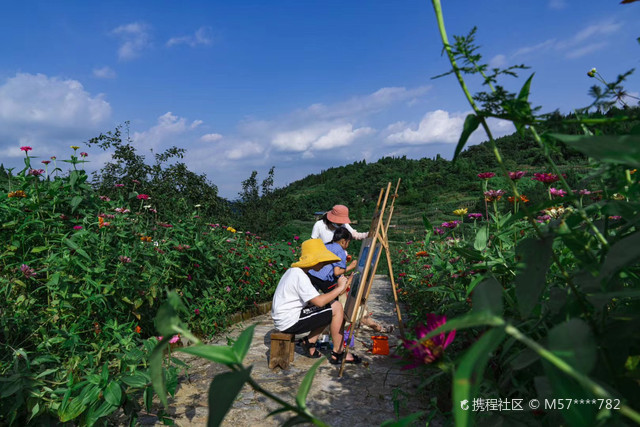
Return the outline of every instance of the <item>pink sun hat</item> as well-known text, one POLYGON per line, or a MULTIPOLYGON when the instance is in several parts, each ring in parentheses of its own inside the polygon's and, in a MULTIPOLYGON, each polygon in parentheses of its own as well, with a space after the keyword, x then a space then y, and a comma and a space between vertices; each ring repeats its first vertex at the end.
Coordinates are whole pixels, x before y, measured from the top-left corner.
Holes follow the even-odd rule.
POLYGON ((342 205, 334 205, 332 210, 327 213, 327 218, 332 222, 338 224, 347 224, 351 223, 351 222, 348 216, 350 210, 346 206, 342 205))

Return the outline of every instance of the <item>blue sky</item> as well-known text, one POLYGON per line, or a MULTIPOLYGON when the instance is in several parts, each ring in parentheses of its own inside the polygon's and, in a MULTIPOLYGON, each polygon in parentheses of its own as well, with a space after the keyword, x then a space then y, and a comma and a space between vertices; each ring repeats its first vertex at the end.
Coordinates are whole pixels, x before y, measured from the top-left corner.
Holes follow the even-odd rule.
MULTIPOLYGON (((73 143, 89 152, 87 170, 97 170, 110 156, 96 148, 87 149, 81 142, 130 120, 130 136, 140 153, 149 155, 174 145, 188 149, 184 162, 193 170, 207 175, 224 197, 235 199, 244 180, 256 169, 261 180, 272 165, 278 187, 315 172, 365 159, 372 162, 383 156, 434 157, 437 153, 450 158, 469 108, 454 78, 430 79, 447 70, 431 3, 425 0, 286 1, 160 1, 118 2, 12 2, 0 17, 0 161, 9 167, 22 165, 20 146, 30 145, 37 160, 67 156, 73 143)), ((448 0, 443 5, 449 36, 466 34, 473 26, 478 26, 477 40, 486 61, 492 65, 526 64, 533 67, 521 76, 535 72, 530 99, 546 111, 566 111, 589 104, 587 90, 594 82, 585 73, 593 67, 608 79, 633 67, 638 70, 627 82, 627 89, 637 96, 640 89, 639 3, 624 5, 612 0, 541 0, 530 2, 507 0, 448 0)), ((493 123, 497 136, 512 132, 507 123, 493 123)), ((525 80, 506 79, 504 86, 516 91, 525 80)), ((477 130, 471 142, 481 142, 484 136, 477 130)))

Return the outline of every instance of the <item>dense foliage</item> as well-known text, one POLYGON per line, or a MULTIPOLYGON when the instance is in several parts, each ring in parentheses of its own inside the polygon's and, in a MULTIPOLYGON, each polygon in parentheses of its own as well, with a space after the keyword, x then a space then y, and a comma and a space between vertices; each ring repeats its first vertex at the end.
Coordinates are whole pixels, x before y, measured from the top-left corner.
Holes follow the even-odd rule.
MULTIPOLYGON (((88 154, 74 150, 69 161, 73 167, 70 171, 36 169, 31 147, 23 147, 26 167, 21 172, 4 171, 0 176, 0 221, 1 226, 0 289, 3 297, 0 303, 0 397, 0 424, 50 423, 71 421, 90 425, 122 407, 134 423, 139 408, 138 396, 150 405, 153 394, 148 366, 149 355, 156 342, 156 327, 153 320, 167 289, 178 291, 189 310, 189 326, 199 336, 209 336, 227 325, 232 314, 270 300, 282 270, 295 258, 297 240, 272 244, 249 232, 241 232, 230 226, 212 222, 198 205, 180 215, 165 197, 175 197, 143 176, 121 177, 109 188, 104 181, 96 192, 87 181, 88 177, 79 167, 88 154)), ((170 392, 175 391, 178 369, 175 364, 166 366, 170 392)))

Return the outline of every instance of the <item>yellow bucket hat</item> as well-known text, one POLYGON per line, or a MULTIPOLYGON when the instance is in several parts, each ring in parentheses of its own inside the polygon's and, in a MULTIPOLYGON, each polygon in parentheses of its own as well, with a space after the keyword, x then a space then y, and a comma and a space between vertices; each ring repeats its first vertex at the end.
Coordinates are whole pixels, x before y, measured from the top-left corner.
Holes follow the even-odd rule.
POLYGON ((340 258, 326 248, 321 239, 310 239, 303 242, 301 246, 301 250, 302 252, 299 261, 292 264, 291 267, 305 268, 309 268, 323 262, 336 262, 340 261, 340 258))

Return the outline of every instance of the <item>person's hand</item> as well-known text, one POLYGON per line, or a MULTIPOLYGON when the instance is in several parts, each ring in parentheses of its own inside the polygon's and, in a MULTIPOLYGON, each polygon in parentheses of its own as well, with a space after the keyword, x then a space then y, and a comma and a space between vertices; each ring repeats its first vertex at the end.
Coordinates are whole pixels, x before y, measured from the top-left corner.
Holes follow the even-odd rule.
POLYGON ((339 291, 339 295, 342 295, 345 291, 347 287, 350 282, 350 279, 348 279, 343 275, 342 275, 338 278, 336 287, 339 291))
POLYGON ((352 270, 356 268, 357 264, 357 260, 353 260, 347 267, 346 270, 352 270))

